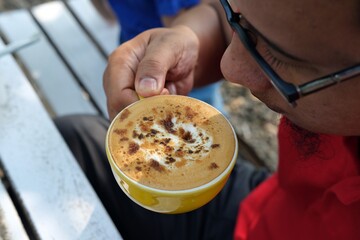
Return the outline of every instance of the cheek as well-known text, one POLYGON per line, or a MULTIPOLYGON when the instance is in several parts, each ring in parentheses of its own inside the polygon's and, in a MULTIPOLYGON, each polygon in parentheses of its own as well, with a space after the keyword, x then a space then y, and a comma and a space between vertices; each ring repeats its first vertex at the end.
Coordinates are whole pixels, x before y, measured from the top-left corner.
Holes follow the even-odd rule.
POLYGON ((359 106, 360 104, 360 98, 358 97, 360 88, 360 83, 356 85, 350 80, 348 81, 337 85, 327 89, 308 96, 298 101, 298 106, 294 109, 292 109, 293 112, 288 114, 288 117, 297 124, 302 127, 315 132, 338 135, 356 136, 360 135, 360 110, 359 106))
POLYGON ((222 58, 221 63, 221 69, 225 79, 231 82, 235 83, 240 84, 254 92, 263 91, 271 87, 271 83, 264 75, 252 58, 248 53, 239 40, 237 40, 235 36, 226 50, 222 58))

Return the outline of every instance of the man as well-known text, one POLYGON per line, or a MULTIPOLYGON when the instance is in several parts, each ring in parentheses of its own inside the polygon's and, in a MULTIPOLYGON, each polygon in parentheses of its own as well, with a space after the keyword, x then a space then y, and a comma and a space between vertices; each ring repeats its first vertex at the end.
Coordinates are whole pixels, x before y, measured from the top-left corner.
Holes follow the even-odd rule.
MULTIPOLYGON (((217 4, 203 5, 193 9, 176 21, 171 29, 157 29, 148 31, 122 46, 113 53, 104 76, 104 86, 108 99, 108 107, 111 119, 124 107, 137 100, 137 93, 145 97, 160 94, 185 94, 190 91, 193 79, 216 80, 220 75, 220 69, 216 67, 222 55, 221 70, 226 80, 244 85, 259 99, 270 108, 283 115, 279 128, 279 164, 277 172, 257 186, 265 177, 260 171, 241 164, 237 166, 224 190, 209 204, 200 209, 185 215, 149 215, 129 205, 121 205, 125 218, 135 217, 139 226, 151 226, 147 236, 170 239, 178 233, 185 239, 222 239, 226 238, 251 239, 360 239, 360 159, 359 155, 360 117, 359 99, 360 83, 360 2, 356 0, 333 1, 321 0, 266 0, 233 0, 230 4, 225 0, 221 0, 234 31, 230 38, 226 33, 225 19, 217 4), (226 49, 226 43, 228 39, 232 40, 226 49), (248 190, 252 192, 243 200, 248 190)), ((136 233, 119 230, 128 237, 142 237, 136 233)), ((132 226, 125 221, 123 228, 132 226)))

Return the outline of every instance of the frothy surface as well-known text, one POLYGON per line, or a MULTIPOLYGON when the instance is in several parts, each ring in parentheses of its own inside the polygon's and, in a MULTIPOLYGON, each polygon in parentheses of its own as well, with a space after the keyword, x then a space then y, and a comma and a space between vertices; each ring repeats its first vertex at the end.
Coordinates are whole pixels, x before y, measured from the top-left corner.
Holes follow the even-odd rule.
POLYGON ((235 148, 235 143, 231 127, 221 114, 211 107, 194 99, 180 96, 158 96, 141 100, 122 112, 112 126, 109 141, 110 152, 119 168, 127 175, 137 181, 149 186, 162 189, 177 190, 191 188, 202 185, 220 174, 228 165, 232 158, 235 148))

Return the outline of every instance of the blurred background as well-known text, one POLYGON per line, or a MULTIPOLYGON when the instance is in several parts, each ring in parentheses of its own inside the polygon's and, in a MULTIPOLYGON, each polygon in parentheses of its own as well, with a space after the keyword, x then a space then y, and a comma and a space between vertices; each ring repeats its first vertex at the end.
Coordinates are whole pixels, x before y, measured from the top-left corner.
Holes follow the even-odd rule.
POLYGON ((0 0, 0 11, 15 9, 20 8, 25 8, 36 5, 42 3, 52 1, 50 0, 0 0))

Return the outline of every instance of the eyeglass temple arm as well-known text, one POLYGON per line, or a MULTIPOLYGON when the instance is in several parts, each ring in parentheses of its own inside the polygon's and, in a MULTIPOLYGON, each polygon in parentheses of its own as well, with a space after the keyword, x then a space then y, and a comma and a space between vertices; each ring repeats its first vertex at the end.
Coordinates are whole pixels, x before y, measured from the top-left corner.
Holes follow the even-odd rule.
POLYGON ((301 96, 305 96, 338 83, 340 83, 353 77, 357 75, 360 75, 360 65, 357 65, 338 72, 312 81, 298 86, 298 91, 301 96))

